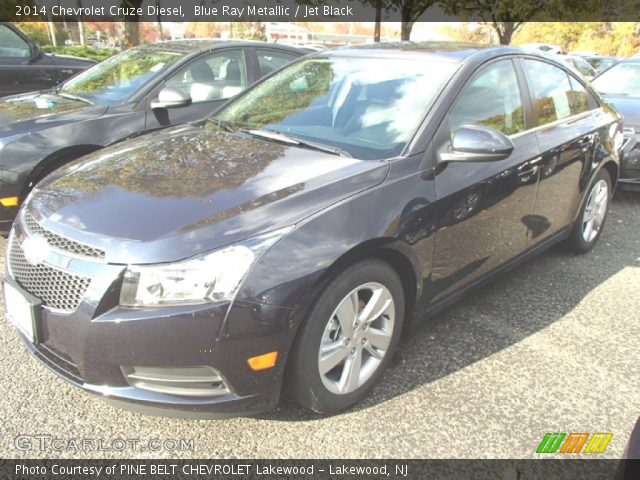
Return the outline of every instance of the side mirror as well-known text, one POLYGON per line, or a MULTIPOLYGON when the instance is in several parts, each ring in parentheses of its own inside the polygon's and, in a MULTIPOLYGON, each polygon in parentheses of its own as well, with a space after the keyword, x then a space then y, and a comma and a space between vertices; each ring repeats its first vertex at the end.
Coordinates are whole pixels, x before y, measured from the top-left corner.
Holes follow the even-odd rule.
POLYGON ((440 153, 440 159, 443 161, 460 161, 479 162, 498 161, 508 158, 514 150, 514 146, 510 139, 501 132, 489 127, 478 125, 466 125, 461 127, 454 133, 451 146, 449 151, 440 153))
POLYGON ((191 105, 192 100, 189 94, 182 89, 171 87, 164 87, 159 93, 157 99, 149 104, 152 109, 179 108, 191 105))
POLYGON ((31 44, 30 45, 30 62, 34 62, 40 59, 44 56, 44 52, 42 50, 39 46, 39 45, 33 43, 31 44))

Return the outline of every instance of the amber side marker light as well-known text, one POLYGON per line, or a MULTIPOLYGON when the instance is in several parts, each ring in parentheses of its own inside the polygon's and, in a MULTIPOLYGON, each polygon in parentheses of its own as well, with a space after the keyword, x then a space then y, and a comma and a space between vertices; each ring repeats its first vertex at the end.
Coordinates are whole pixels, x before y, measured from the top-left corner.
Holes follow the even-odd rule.
POLYGON ((276 363, 278 355, 277 351, 267 353, 249 358, 247 361, 249 365, 252 370, 257 371, 268 369, 274 367, 276 363))
POLYGON ((19 205, 18 204, 18 197, 16 196, 11 196, 13 197, 8 197, 0 198, 0 204, 5 207, 10 207, 19 205))

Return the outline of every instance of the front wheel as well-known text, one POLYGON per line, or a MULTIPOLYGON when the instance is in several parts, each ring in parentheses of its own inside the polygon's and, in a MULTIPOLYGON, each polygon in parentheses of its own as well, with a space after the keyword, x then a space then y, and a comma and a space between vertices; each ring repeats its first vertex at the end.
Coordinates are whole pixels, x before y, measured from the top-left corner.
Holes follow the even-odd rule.
POLYGON ((611 177, 606 169, 602 169, 596 176, 587 195, 587 199, 582 207, 571 236, 568 241, 568 244, 571 249, 579 253, 586 253, 594 246, 601 234, 604 226, 611 198, 611 177))
POLYGON ((297 338, 291 357, 290 380, 294 396, 302 406, 318 413, 329 414, 348 408, 365 397, 378 381, 390 361, 399 339, 405 310, 404 290, 400 279, 397 274, 387 263, 376 260, 367 260, 350 267, 337 276, 319 297, 297 338))

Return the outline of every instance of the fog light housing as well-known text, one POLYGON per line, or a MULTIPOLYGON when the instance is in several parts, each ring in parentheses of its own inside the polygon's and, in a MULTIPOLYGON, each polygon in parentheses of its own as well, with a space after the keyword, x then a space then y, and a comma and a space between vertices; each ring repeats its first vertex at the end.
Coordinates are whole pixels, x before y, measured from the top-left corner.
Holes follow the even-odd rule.
POLYGON ((227 383, 221 374, 215 368, 208 366, 166 367, 122 366, 121 369, 124 377, 128 384, 134 387, 149 391, 173 395, 204 397, 208 397, 226 395, 231 393, 227 383))

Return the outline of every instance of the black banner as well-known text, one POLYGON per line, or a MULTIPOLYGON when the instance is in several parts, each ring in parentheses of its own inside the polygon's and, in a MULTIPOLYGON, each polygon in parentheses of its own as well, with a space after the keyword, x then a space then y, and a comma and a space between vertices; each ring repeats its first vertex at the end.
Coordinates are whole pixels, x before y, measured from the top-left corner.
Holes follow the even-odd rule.
POLYGON ((155 460, 151 461, 131 460, 0 460, 0 477, 4 479, 80 479, 89 478, 111 480, 134 478, 207 479, 297 479, 303 480, 342 479, 375 480, 382 479, 399 480, 403 479, 414 480, 443 479, 462 480, 628 480, 640 478, 640 460, 557 460, 553 459, 535 460, 213 460, 155 460))
POLYGON ((227 0, 12 0, 0 4, 0 19, 14 21, 140 21, 183 22, 187 21, 212 22, 247 21, 278 22, 345 22, 362 21, 373 22, 379 17, 382 22, 416 21, 431 22, 438 21, 507 21, 511 22, 532 21, 638 21, 640 17, 640 0, 490 0, 482 2, 475 0, 227 0))

